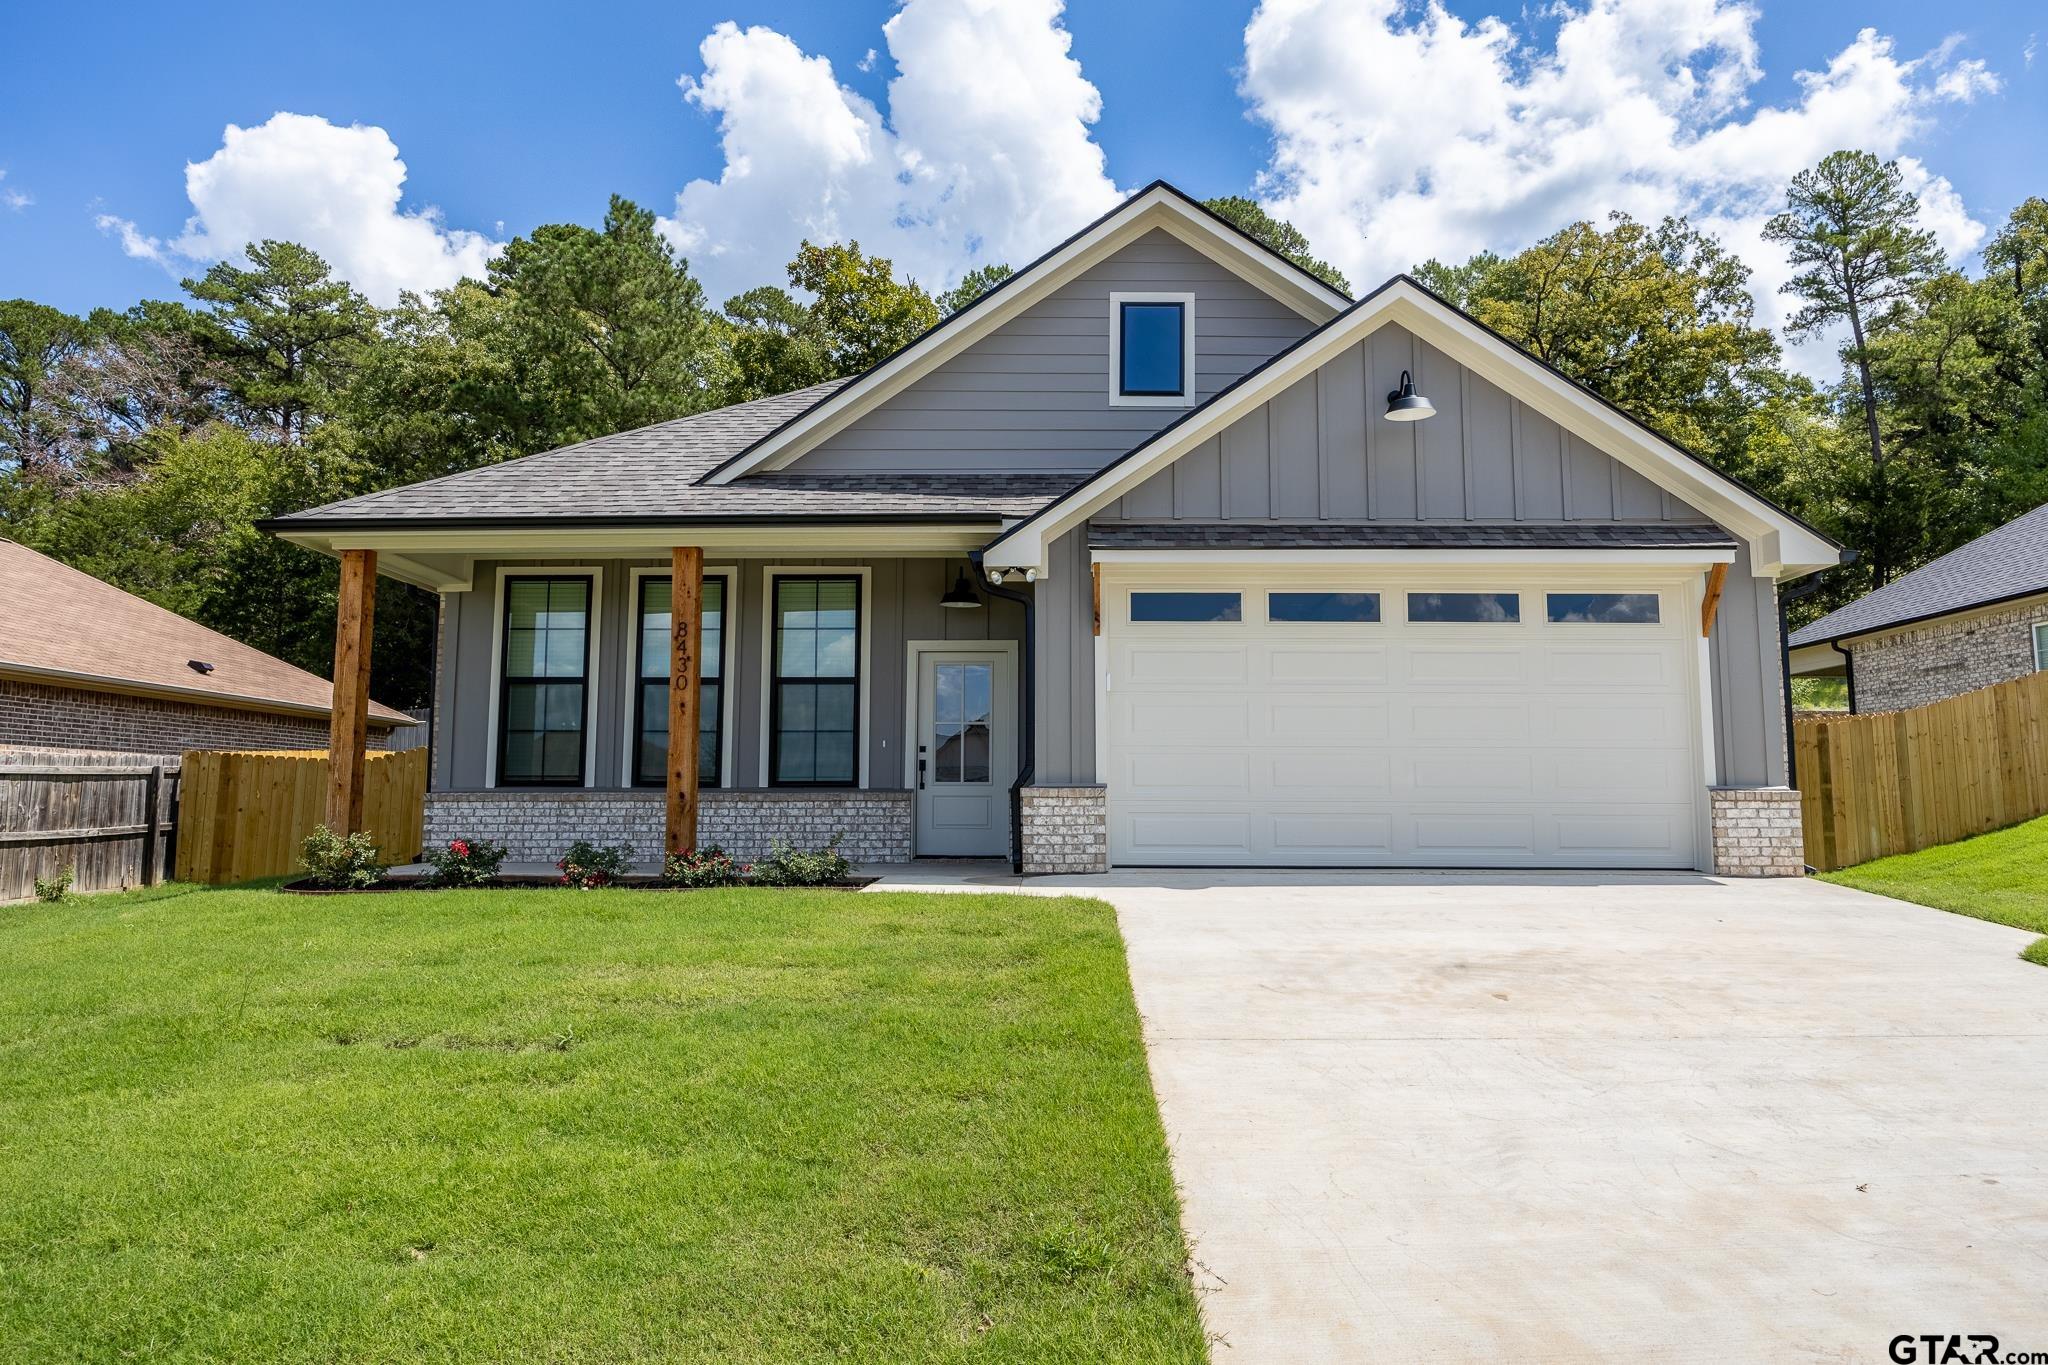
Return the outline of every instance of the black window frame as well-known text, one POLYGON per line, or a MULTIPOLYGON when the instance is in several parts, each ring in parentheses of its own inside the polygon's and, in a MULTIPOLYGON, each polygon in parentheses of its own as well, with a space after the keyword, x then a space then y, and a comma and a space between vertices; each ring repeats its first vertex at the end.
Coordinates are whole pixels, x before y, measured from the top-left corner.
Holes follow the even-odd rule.
POLYGON ((504 574, 499 621, 500 635, 497 732, 495 739, 496 768, 494 786, 517 788, 579 788, 586 785, 590 775, 591 722, 593 706, 591 678, 592 636, 598 615, 597 580, 595 573, 561 573, 541 571, 504 574), (557 684, 571 680, 551 675, 513 675, 510 668, 512 592, 513 583, 520 582, 581 582, 585 589, 585 599, 581 672, 573 680, 582 688, 576 775, 571 779, 509 777, 509 748, 512 688, 518 684, 557 684))
POLYGON ((1119 299, 1117 303, 1118 353, 1115 358, 1118 396, 1128 398, 1187 398, 1190 388, 1188 353, 1188 305, 1184 299, 1119 299), (1128 387, 1126 357, 1129 345, 1128 315, 1131 309, 1172 309, 1179 318, 1178 343, 1175 353, 1175 361, 1180 386, 1170 389, 1137 389, 1128 387))
MULTIPOLYGON (((673 607, 673 574, 650 573, 639 577, 634 593, 633 623, 634 639, 632 727, 630 745, 631 786, 637 787, 666 787, 666 769, 651 778, 640 771, 648 692, 651 686, 668 686, 668 676, 650 677, 644 673, 645 629, 645 594, 648 583, 669 582, 673 607)), ((729 679, 729 641, 732 616, 732 575, 720 573, 703 575, 703 584, 720 583, 719 677, 715 680, 707 679, 702 672, 702 654, 699 672, 700 697, 703 685, 714 681, 719 689, 719 704, 708 712, 712 720, 714 768, 712 778, 699 777, 700 788, 719 789, 725 785, 726 736, 723 713, 729 679)))
POLYGON ((777 788, 858 790, 860 786, 864 737, 861 695, 866 622, 864 609, 865 583, 861 574, 799 571, 785 573, 777 571, 768 576, 767 627, 769 631, 768 707, 769 747, 766 785, 777 788), (785 584, 805 581, 817 583, 850 583, 854 585, 854 644, 853 673, 847 678, 785 677, 782 673, 782 637, 780 595, 785 584), (850 686, 852 698, 851 772, 846 780, 784 779, 780 775, 782 693, 784 683, 822 683, 850 686))

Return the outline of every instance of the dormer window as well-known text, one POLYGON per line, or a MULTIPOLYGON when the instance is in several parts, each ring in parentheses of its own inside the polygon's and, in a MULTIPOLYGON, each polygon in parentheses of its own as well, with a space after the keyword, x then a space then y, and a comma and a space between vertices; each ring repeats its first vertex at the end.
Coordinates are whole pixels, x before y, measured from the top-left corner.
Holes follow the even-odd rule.
POLYGON ((1193 295, 1176 293, 1113 293, 1110 297, 1111 404, 1126 406, 1187 406, 1191 401, 1194 356, 1193 295))

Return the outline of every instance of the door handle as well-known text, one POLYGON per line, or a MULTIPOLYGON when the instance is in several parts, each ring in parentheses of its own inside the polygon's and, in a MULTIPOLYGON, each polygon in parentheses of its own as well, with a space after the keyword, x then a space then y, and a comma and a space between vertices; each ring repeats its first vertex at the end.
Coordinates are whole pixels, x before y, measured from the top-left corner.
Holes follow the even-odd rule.
POLYGON ((926 785, 926 759, 921 755, 917 762, 918 790, 923 791, 926 785))

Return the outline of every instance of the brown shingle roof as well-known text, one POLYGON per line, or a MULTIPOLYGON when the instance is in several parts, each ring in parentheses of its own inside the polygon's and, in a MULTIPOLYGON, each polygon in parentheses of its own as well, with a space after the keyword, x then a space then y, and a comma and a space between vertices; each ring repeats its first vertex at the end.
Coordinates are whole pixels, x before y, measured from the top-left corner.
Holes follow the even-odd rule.
MULTIPOLYGON (((0 541, 0 673, 95 690, 134 691, 239 708, 298 714, 329 712, 331 683, 16 543, 0 541), (214 665, 209 674, 190 667, 192 659, 214 665)), ((372 723, 411 724, 404 713, 372 702, 372 723)))

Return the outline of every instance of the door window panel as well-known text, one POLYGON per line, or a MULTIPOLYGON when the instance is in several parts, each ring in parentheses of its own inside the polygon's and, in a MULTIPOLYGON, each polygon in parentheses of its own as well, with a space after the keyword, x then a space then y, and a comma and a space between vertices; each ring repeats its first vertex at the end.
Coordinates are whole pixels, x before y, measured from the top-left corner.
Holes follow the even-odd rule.
POLYGON ((991 720, 992 666, 985 663, 939 663, 934 665, 933 709, 929 767, 930 780, 944 784, 985 784, 991 780, 991 720))

